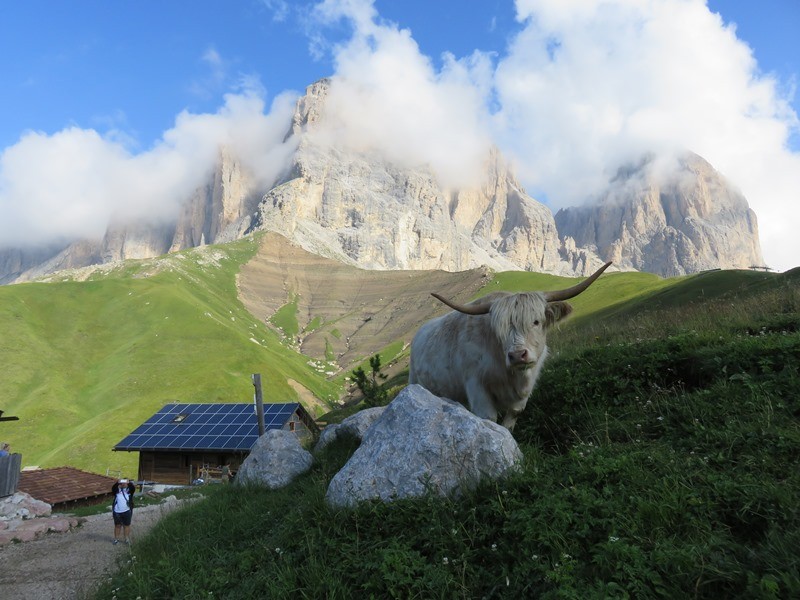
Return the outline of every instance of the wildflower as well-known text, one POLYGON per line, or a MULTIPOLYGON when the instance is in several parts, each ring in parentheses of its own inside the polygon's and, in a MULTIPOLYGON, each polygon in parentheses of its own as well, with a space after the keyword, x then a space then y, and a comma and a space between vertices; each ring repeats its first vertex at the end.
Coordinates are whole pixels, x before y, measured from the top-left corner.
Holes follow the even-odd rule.
POLYGON ((530 557, 533 558, 531 559, 535 561, 539 559, 539 555, 535 554, 534 554, 530 557))
POLYGON ((449 560, 448 557, 443 557, 443 559, 442 561, 444 565, 448 565, 449 564, 449 560))
POLYGON ((614 536, 610 536, 609 538, 609 542, 614 543, 620 540, 619 539, 619 538, 614 536))
POLYGON ((129 577, 133 575, 133 574, 132 572, 128 572, 128 575, 129 577))
POLYGON ((660 416, 658 417, 657 418, 658 421, 663 421, 664 417, 663 419, 663 416, 660 416))
POLYGON ((505 495, 509 494, 508 493, 507 490, 502 490, 502 494, 505 495))
POLYGON ((497 549, 497 544, 495 543, 493 543, 491 547, 492 551, 496 551, 497 549))

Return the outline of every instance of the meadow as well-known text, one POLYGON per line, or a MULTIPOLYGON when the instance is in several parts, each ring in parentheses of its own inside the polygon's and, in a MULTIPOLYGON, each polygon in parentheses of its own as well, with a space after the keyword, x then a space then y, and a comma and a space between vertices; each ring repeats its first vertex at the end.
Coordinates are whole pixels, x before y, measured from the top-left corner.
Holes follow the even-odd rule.
POLYGON ((136 477, 138 461, 137 453, 112 452, 113 446, 168 402, 249 402, 253 399, 252 373, 261 373, 265 402, 296 402, 298 394, 286 381, 293 378, 325 402, 338 399, 342 384, 331 382, 301 354, 287 346, 278 334, 247 311, 237 297, 235 277, 241 265, 257 251, 258 239, 248 238, 232 244, 202 248, 145 261, 128 261, 108 270, 97 270, 86 280, 77 280, 75 273, 65 273, 48 282, 0 286, 0 390, 0 408, 20 421, 2 423, 0 439, 11 443, 12 450, 23 454, 23 464, 45 467, 68 465, 98 473, 117 472, 136 477))
MULTIPOLYGON (((773 274, 722 271, 664 282, 653 277, 645 287, 622 293, 630 274, 611 275, 576 301, 576 318, 551 333, 552 356, 514 433, 525 456, 523 470, 507 479, 484 485, 460 500, 428 497, 385 504, 367 503, 354 510, 330 510, 323 501, 327 484, 356 446, 344 439, 319 455, 311 471, 283 490, 272 492, 253 487, 215 486, 205 500, 166 518, 151 535, 135 544, 117 573, 98 593, 98 598, 290 598, 787 598, 800 596, 800 451, 800 272, 773 274)), ((497 275, 508 283, 520 275, 497 275)))

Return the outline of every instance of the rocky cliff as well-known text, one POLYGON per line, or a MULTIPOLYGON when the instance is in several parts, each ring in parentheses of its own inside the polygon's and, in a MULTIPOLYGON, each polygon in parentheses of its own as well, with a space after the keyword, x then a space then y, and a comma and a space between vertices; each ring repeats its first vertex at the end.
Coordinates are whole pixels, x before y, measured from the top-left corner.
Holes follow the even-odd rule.
POLYGON ((300 138, 290 171, 261 201, 252 230, 277 230, 310 251, 368 269, 440 269, 452 271, 487 265, 496 269, 523 269, 573 274, 574 265, 565 261, 559 251, 561 245, 551 211, 527 195, 511 172, 497 149, 488 152, 481 185, 471 189, 450 190, 441 186, 433 172, 424 168, 404 168, 388 162, 373 150, 360 151, 332 146, 317 128, 325 119, 325 102, 331 82, 323 79, 309 87, 305 96, 298 103, 287 138, 300 138))
POLYGON ((621 169, 600 201, 587 206, 564 209, 557 213, 555 218, 560 236, 573 238, 577 246, 593 250, 604 260, 611 260, 620 268, 651 272, 666 276, 675 276, 716 268, 744 268, 763 265, 756 216, 741 193, 737 190, 705 160, 696 154, 684 153, 666 170, 656 167, 656 161, 649 159, 634 168, 621 169))
POLYGON ((310 252, 366 269, 438 269, 453 271, 485 266, 498 270, 529 270, 576 276, 591 273, 606 260, 613 260, 616 268, 641 270, 671 276, 713 268, 747 267, 762 264, 756 220, 744 197, 701 157, 688 153, 666 171, 654 167, 661 161, 647 160, 634 168, 622 169, 596 204, 561 210, 554 218, 551 210, 527 195, 497 148, 488 149, 483 169, 470 189, 447 189, 429 168, 396 165, 373 149, 343 147, 326 129, 326 100, 335 81, 322 80, 310 86, 298 101, 284 141, 297 148, 284 174, 271 189, 259 189, 232 149, 221 148, 217 169, 183 203, 179 214, 170 222, 111 223, 101 241, 84 240, 36 249, 0 248, 0 284, 29 280, 58 270, 134 258, 147 258, 204 244, 227 242, 252 231, 271 230, 286 236, 310 252))
POLYGON ((60 246, 37 249, 0 249, 0 283, 31 280, 59 270, 130 259, 149 258, 201 245, 230 241, 242 237, 249 226, 260 196, 238 158, 227 148, 221 148, 217 167, 212 176, 185 201, 176 220, 169 222, 143 220, 132 223, 115 222, 110 224, 103 239, 98 241, 82 240, 60 246))

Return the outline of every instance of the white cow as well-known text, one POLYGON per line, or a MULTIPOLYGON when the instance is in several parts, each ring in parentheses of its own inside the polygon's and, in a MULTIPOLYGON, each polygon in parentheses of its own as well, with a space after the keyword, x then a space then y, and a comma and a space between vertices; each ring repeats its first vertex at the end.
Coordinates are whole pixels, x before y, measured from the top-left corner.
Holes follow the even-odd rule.
POLYGON ((524 409, 547 356, 546 333, 548 327, 570 314, 572 307, 564 301, 579 294, 589 287, 612 262, 608 262, 588 278, 569 289, 550 292, 531 292, 519 293, 495 292, 466 305, 459 305, 433 293, 434 297, 455 310, 423 324, 412 340, 409 384, 420 384, 436 395, 453 399, 467 406, 476 415, 496 422, 499 414, 503 417, 502 426, 513 429, 518 416, 524 409))

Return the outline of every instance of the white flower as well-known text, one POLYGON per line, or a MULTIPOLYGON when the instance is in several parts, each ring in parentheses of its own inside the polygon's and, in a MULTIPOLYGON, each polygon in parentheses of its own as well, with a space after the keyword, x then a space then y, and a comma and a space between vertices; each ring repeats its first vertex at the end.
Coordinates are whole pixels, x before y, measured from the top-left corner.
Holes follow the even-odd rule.
POLYGON ((442 562, 443 562, 444 565, 448 565, 449 564, 449 560, 448 557, 444 557, 442 562))
POLYGON ((609 538, 609 542, 614 543, 620 540, 619 539, 619 538, 614 536, 610 536, 609 538))
POLYGON ((496 551, 497 549, 497 544, 495 543, 493 543, 491 547, 492 551, 496 551))

